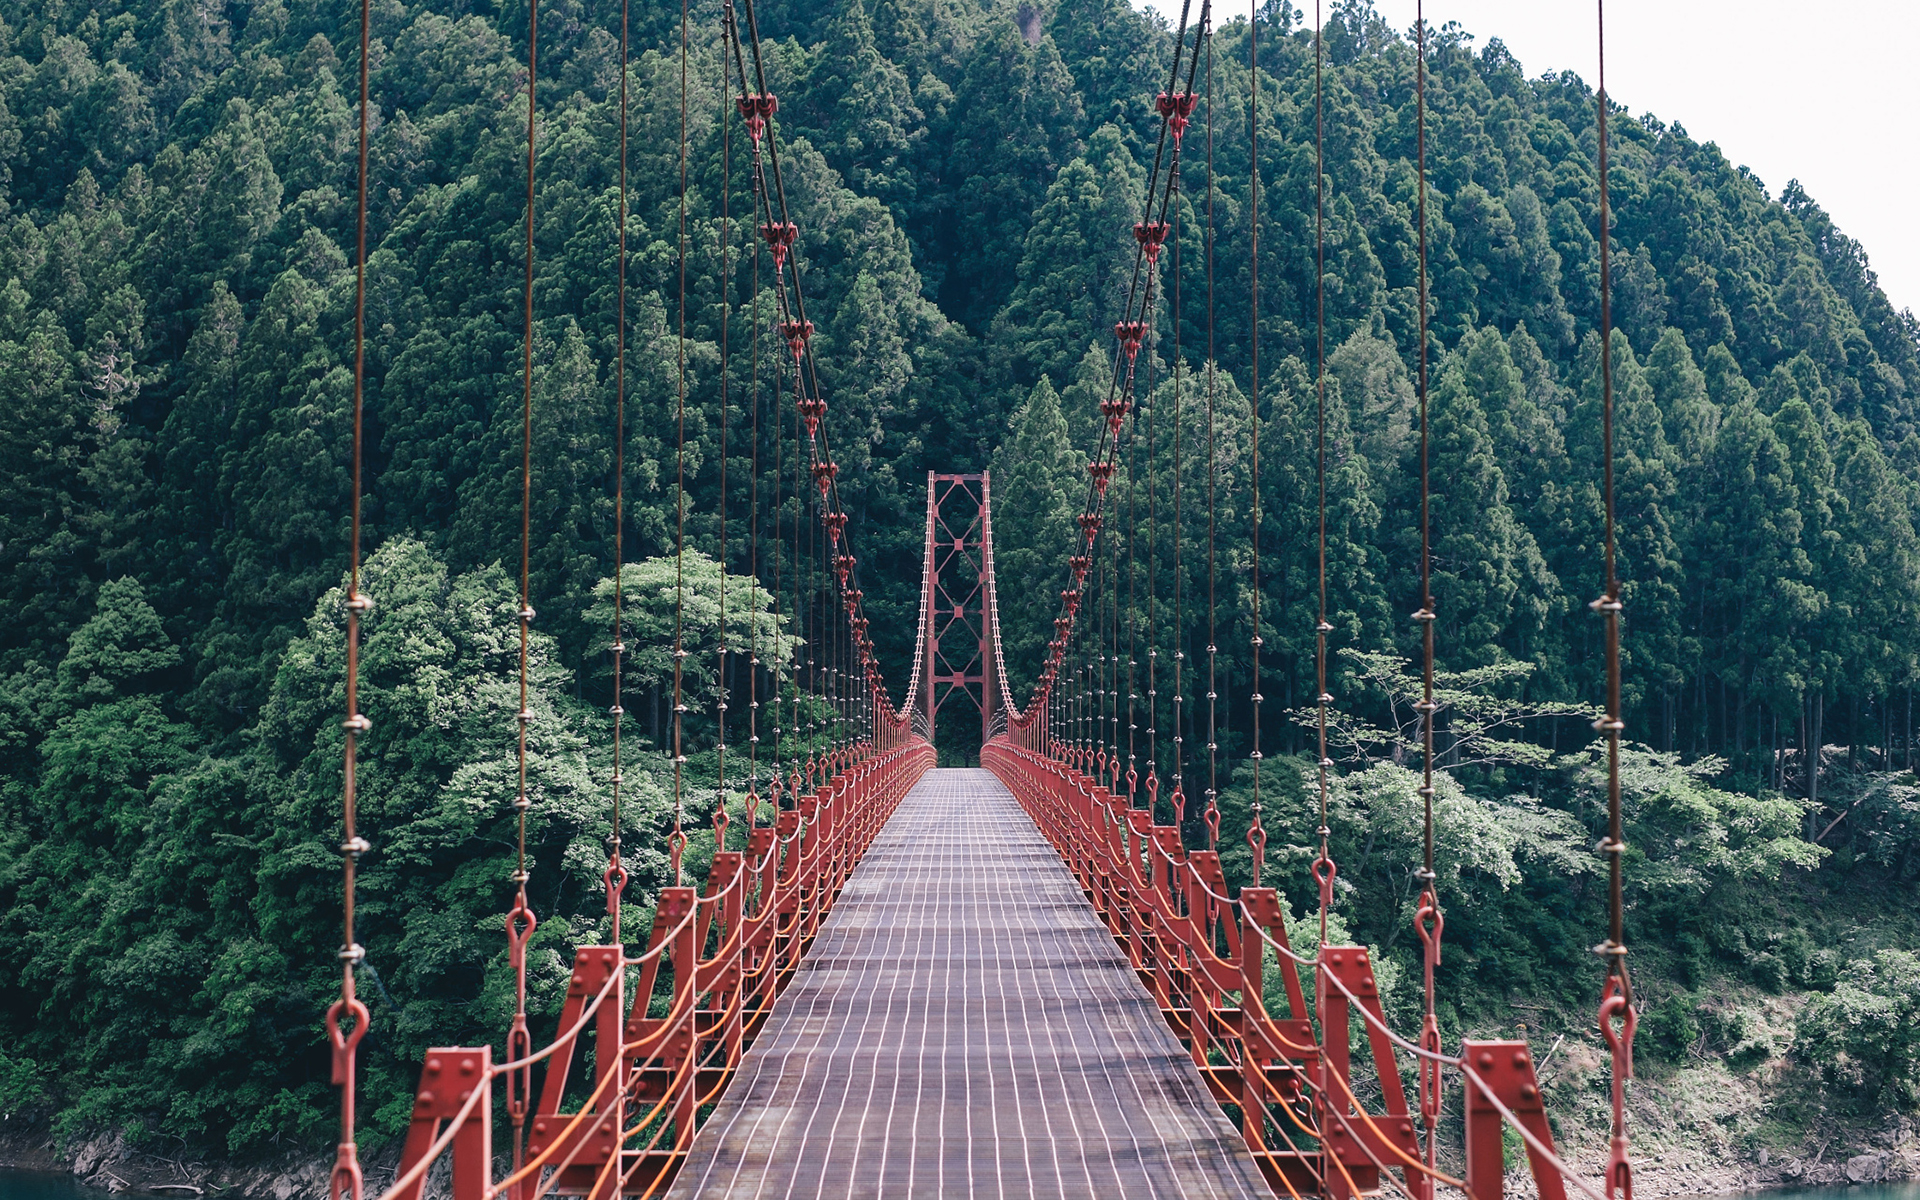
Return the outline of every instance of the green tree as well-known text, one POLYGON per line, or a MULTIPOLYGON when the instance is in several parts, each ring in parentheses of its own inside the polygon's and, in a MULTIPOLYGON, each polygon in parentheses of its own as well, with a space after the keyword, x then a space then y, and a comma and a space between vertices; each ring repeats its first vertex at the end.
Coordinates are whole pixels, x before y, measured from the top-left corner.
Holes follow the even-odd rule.
POLYGON ((957 86, 946 129, 937 134, 946 149, 945 181, 952 194, 968 196, 969 204, 951 219, 955 226, 936 243, 952 261, 941 287, 942 307, 971 328, 984 328, 1006 298, 1016 277, 1029 215, 1043 200, 1048 182, 1079 150, 1079 129, 1083 120, 1082 101, 1050 38, 1043 37, 1031 46, 1011 19, 1002 17, 972 50, 957 86))
POLYGON ((1093 133, 1084 152, 1063 167, 1054 178, 1027 231, 1012 295, 996 316, 988 342, 1007 363, 1016 385, 1028 387, 1042 375, 1068 379, 1090 335, 1124 307, 1138 249, 1129 231, 1138 218, 1144 175, 1127 149, 1117 126, 1105 125, 1093 133))
POLYGON ((1051 381, 1043 375, 1016 414, 992 466, 995 575, 1008 690, 1022 705, 1042 668, 1060 593, 1071 579, 1067 561, 1080 534, 1075 523, 1086 489, 1085 455, 1069 441, 1067 424, 1051 381))

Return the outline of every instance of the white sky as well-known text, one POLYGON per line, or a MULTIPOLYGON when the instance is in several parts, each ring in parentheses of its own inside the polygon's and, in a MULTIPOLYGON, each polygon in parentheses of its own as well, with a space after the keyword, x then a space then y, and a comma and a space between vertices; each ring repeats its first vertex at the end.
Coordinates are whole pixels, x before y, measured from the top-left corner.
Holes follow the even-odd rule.
MULTIPOLYGON (((1860 242, 1895 308, 1920 308, 1920 99, 1920 2, 1903 0, 1611 0, 1607 4, 1608 91, 1629 110, 1680 123, 1699 142, 1716 142, 1730 161, 1750 167, 1775 197, 1795 177, 1844 232, 1860 242)), ((1591 85, 1596 76, 1595 5, 1591 0, 1425 0, 1426 18, 1435 27, 1456 19, 1482 48, 1493 36, 1501 38, 1531 76, 1571 68, 1591 85)), ((1374 0, 1377 11, 1399 30, 1412 28, 1416 0, 1374 0)), ((1132 0, 1137 7, 1177 12, 1177 4, 1132 0)), ((1313 0, 1293 0, 1311 19, 1313 0)), ((1222 13, 1236 12, 1236 0, 1223 0, 1222 13)))

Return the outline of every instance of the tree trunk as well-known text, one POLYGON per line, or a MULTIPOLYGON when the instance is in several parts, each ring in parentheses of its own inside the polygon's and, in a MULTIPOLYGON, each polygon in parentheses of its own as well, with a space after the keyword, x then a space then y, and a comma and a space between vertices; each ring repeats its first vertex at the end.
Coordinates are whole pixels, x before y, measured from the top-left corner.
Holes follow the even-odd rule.
POLYGON ((1814 697, 1808 767, 1808 797, 1811 804, 1817 805, 1824 719, 1824 693, 1817 693, 1814 697))

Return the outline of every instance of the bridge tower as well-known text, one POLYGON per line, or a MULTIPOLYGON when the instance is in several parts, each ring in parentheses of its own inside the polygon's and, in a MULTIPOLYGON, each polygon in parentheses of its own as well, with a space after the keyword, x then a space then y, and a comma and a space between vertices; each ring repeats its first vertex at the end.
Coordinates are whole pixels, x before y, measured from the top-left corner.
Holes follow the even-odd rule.
POLYGON ((941 707, 960 693, 973 703, 980 716, 980 745, 989 738, 998 695, 987 617, 987 590, 984 568, 984 540, 990 501, 989 474, 946 474, 929 471, 923 589, 926 595, 919 695, 926 723, 925 736, 936 744, 936 717, 941 707))

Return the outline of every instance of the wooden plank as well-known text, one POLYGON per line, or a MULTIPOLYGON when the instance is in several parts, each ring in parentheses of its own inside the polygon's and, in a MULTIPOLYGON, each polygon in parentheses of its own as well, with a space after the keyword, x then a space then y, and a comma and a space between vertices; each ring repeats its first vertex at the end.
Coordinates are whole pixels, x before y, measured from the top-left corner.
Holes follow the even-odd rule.
POLYGON ((983 770, 936 770, 910 792, 851 879, 814 946, 692 1148, 671 1197, 938 1197, 1265 1198, 1271 1195, 1253 1159, 1061 862, 1003 786, 983 770))

